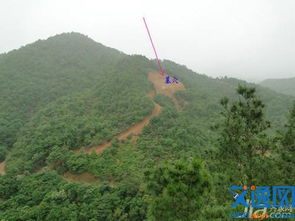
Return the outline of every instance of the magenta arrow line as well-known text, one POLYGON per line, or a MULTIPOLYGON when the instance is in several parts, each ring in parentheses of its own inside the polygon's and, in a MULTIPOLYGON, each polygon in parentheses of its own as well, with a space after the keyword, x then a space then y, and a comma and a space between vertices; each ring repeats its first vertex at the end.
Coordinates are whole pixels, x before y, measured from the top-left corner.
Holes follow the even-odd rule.
POLYGON ((160 63, 160 59, 159 61, 158 55, 155 48, 150 32, 148 26, 144 17, 143 16, 143 20, 145 24, 146 29, 148 33, 149 38, 153 48, 157 61, 160 71, 160 74, 164 75, 165 73, 162 68, 161 64, 160 63))

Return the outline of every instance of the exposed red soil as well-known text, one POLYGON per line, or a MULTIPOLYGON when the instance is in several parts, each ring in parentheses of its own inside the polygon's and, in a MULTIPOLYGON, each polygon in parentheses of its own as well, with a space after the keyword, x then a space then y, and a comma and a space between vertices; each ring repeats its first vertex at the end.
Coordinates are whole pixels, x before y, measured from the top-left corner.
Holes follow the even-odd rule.
POLYGON ((0 175, 4 175, 5 173, 5 162, 4 160, 1 164, 0 162, 0 175))
POLYGON ((180 110, 181 108, 178 101, 177 100, 174 95, 175 92, 181 90, 185 90, 185 88, 183 84, 181 82, 168 84, 165 83, 165 76, 163 76, 156 72, 150 72, 148 76, 148 78, 153 84, 156 91, 156 93, 165 95, 171 98, 175 105, 177 110, 180 110))

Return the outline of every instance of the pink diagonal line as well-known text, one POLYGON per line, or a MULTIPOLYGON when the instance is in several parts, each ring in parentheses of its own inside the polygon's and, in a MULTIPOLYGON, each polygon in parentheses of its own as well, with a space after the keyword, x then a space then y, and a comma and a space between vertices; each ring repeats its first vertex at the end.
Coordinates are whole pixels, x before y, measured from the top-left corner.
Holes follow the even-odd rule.
POLYGON ((160 59, 159 61, 158 55, 155 48, 150 32, 145 19, 143 16, 143 20, 145 24, 146 29, 148 33, 149 38, 153 48, 157 61, 160 71, 160 74, 164 75, 165 73, 162 68, 161 64, 160 63, 160 59))

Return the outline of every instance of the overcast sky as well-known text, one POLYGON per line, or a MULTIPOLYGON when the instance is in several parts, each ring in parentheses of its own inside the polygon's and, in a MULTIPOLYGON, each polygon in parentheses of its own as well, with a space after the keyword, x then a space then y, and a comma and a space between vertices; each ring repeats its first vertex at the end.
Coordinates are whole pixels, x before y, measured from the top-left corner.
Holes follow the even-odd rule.
POLYGON ((140 0, 11 0, 0 0, 0 53, 6 52, 37 40, 47 38, 58 33, 75 31, 87 35, 96 41, 106 45, 120 50, 128 54, 141 54, 154 59, 153 52, 141 17, 145 16, 151 31, 160 59, 169 59, 187 66, 195 71, 216 77, 225 75, 250 80, 261 80, 267 78, 276 78, 295 77, 295 63, 294 59, 295 49, 295 0, 289 0, 140 0))

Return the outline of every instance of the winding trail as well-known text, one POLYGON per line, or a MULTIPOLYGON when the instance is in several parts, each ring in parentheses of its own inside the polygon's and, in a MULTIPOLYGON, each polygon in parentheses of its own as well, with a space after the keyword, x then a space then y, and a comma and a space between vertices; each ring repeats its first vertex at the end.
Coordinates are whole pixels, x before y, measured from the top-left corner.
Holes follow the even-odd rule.
MULTIPOLYGON (((136 140, 142 131, 145 126, 149 124, 150 120, 154 117, 159 115, 161 111, 162 107, 159 104, 155 103, 154 102, 154 107, 151 114, 147 116, 141 121, 135 124, 125 131, 124 131, 115 137, 120 140, 126 139, 128 136, 132 136, 132 140, 136 140)), ((95 151, 95 153, 99 155, 100 154, 107 148, 112 145, 112 141, 108 141, 110 142, 105 142, 95 147, 91 148, 85 149, 85 153, 90 154, 94 151, 95 151)), ((149 91, 147 95, 149 97, 152 99, 154 97, 155 93, 154 91, 149 91)))
MULTIPOLYGON (((150 72, 147 79, 153 83, 154 89, 148 92, 147 95, 149 98, 153 99, 156 94, 162 94, 169 97, 173 102, 177 110, 181 110, 181 106, 178 101, 174 96, 174 92, 181 90, 185 90, 184 86, 181 82, 177 83, 169 84, 165 84, 165 76, 160 75, 158 72, 150 72)), ((148 125, 151 119, 157 116, 161 113, 162 107, 158 104, 154 102, 154 107, 151 113, 147 116, 141 121, 135 124, 125 131, 122 132, 115 137, 121 140, 125 139, 129 136, 132 136, 132 140, 135 141, 137 140, 144 127, 148 125)), ((92 183, 98 180, 92 174, 87 172, 80 174, 73 174, 68 172, 64 174, 64 178, 69 182, 75 182, 92 183)), ((98 156, 107 148, 112 145, 112 141, 108 141, 110 142, 105 142, 97 146, 90 148, 80 148, 74 152, 79 152, 81 151, 90 154, 94 151, 98 156)), ((0 164, 0 175, 5 174, 5 161, 0 164)))
MULTIPOLYGON (((150 72, 147 79, 153 83, 154 89, 148 92, 147 95, 149 98, 153 99, 156 94, 162 94, 169 97, 173 102, 177 110, 181 110, 181 106, 178 101, 174 96, 174 92, 181 90, 185 90, 184 86, 181 82, 172 84, 165 84, 165 76, 160 75, 158 72, 150 72)), ((130 127, 130 128, 116 136, 120 140, 125 139, 129 136, 132 136, 131 140, 135 141, 137 140, 144 127, 147 126, 152 118, 157 116, 161 113, 162 107, 158 104, 154 102, 154 107, 151 114, 147 116, 141 121, 130 127)), ((64 178, 69 182, 93 183, 99 180, 95 176, 88 172, 85 172, 81 174, 75 174, 68 172, 64 173, 64 178)), ((112 141, 108 141, 110 142, 105 142, 97 146, 91 148, 83 149, 76 150, 75 152, 83 151, 85 153, 90 154, 94 152, 99 155, 107 148, 112 145, 112 141)), ((112 183, 112 181, 109 182, 112 183)))
MULTIPOLYGON (((152 82, 154 86, 154 90, 148 91, 147 96, 152 99, 153 99, 156 94, 162 94, 167 96, 172 99, 174 103, 177 110, 180 110, 181 108, 180 104, 174 96, 174 93, 179 90, 185 90, 184 86, 181 82, 172 84, 165 84, 165 77, 161 75, 157 72, 150 72, 148 75, 148 80, 152 82)), ((129 136, 132 136, 132 140, 136 140, 142 131, 145 126, 147 126, 152 118, 157 116, 160 114, 162 107, 158 104, 154 102, 154 107, 151 114, 147 116, 141 121, 130 127, 130 128, 116 136, 116 138, 120 140, 125 139, 129 136)), ((107 148, 112 145, 112 141, 108 141, 101 144, 97 146, 85 149, 79 149, 75 151, 78 152, 82 151, 90 155, 93 151, 99 155, 107 148)))
MULTIPOLYGON (((154 117, 159 115, 161 111, 162 107, 159 104, 155 103, 151 114, 143 119, 141 122, 137 123, 131 127, 127 130, 118 135, 117 138, 120 140, 125 139, 130 135, 132 135, 132 140, 136 140, 142 131, 145 126, 149 124, 150 120, 154 117)), ((103 150, 110 146, 112 143, 111 141, 102 144, 96 147, 95 150, 96 154, 99 154, 103 152, 103 150)))
MULTIPOLYGON (((150 120, 154 117, 159 115, 161 112, 162 107, 159 104, 155 103, 154 102, 154 107, 152 113, 144 118, 143 120, 135 124, 125 131, 124 131, 115 137, 118 138, 120 140, 126 139, 128 136, 132 136, 132 140, 136 140, 141 132, 145 126, 149 124, 150 120)), ((107 141, 109 142, 105 142, 95 147, 85 149, 85 153, 90 154, 91 154, 94 150, 96 154, 100 154, 107 148, 112 145, 112 141, 107 141)), ((147 95, 149 97, 152 99, 154 98, 155 94, 155 92, 153 91, 149 91, 147 95)))

